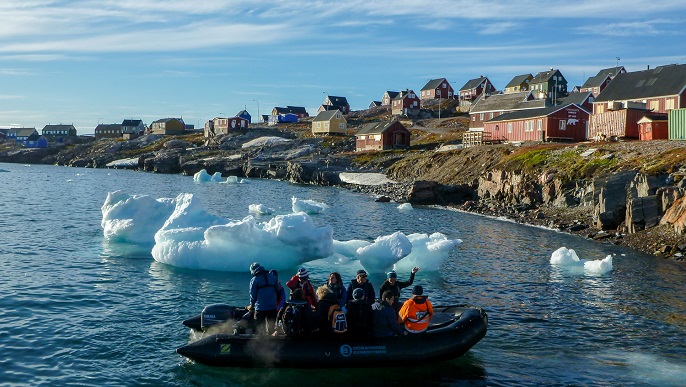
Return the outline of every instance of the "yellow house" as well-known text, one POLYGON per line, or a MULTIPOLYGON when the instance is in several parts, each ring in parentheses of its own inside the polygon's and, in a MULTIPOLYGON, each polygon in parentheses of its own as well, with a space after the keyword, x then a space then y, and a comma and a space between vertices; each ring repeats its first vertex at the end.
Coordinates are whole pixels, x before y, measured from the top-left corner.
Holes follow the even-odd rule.
POLYGON ((347 122, 341 111, 336 109, 337 110, 326 111, 322 111, 312 120, 312 132, 314 135, 321 134, 336 134, 347 135, 347 122))

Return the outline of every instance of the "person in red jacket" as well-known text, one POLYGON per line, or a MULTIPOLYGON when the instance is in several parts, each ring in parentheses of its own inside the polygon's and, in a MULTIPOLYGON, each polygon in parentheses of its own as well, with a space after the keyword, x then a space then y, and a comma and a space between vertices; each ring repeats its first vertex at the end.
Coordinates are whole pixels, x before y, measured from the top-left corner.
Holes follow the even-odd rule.
POLYGON ((305 299, 310 307, 316 308, 317 304, 317 299, 313 285, 309 282, 309 273, 304 267, 300 267, 295 275, 286 283, 287 287, 291 289, 291 292, 297 289, 302 289, 304 294, 305 299))
POLYGON ((414 286, 412 293, 414 295, 404 303, 399 312, 399 322, 403 323, 407 331, 411 333, 421 333, 427 330, 429 322, 433 315, 433 306, 426 296, 423 296, 423 288, 419 285, 414 286))

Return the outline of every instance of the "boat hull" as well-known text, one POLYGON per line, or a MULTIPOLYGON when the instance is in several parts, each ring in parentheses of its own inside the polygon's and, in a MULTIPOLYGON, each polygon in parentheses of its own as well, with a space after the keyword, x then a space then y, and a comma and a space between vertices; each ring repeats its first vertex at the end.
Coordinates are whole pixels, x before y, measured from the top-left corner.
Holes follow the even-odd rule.
POLYGON ((425 333, 396 337, 355 340, 344 337, 321 337, 316 335, 295 338, 283 336, 276 337, 235 334, 216 334, 208 336, 177 349, 178 353, 196 362, 212 366, 241 367, 291 367, 296 368, 357 367, 371 367, 409 365, 415 365, 457 358, 465 353, 484 337, 487 331, 488 317, 481 308, 455 307, 437 307, 431 328, 425 333))

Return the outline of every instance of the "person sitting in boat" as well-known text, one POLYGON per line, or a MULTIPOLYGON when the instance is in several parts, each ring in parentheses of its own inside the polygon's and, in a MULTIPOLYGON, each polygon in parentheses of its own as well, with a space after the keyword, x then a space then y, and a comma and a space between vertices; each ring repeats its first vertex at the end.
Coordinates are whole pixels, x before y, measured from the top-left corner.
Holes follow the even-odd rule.
POLYGON ((404 324, 406 330, 411 333, 423 333, 428 327, 429 322, 433 315, 433 307, 427 296, 423 296, 423 287, 417 284, 413 289, 411 298, 406 301, 401 308, 399 314, 399 321, 404 324))
POLYGON ((372 284, 368 281, 367 276, 367 272, 362 269, 357 271, 356 279, 352 280, 347 289, 347 299, 352 301, 353 297, 352 293, 356 289, 361 288, 364 292, 364 299, 371 304, 375 301, 375 291, 372 284))
POLYGON ((256 261, 250 267, 250 271, 253 277, 250 282, 250 314, 252 314, 252 323, 255 333, 264 333, 272 331, 270 325, 274 323, 277 314, 278 280, 275 276, 271 274, 256 261))
POLYGON ((280 281, 278 278, 278 273, 276 270, 272 269, 268 272, 273 275, 277 278, 278 289, 277 296, 277 311, 282 309, 285 305, 286 303, 286 299, 285 290, 280 281))
POLYGON ((279 311, 277 315, 277 327, 272 335, 275 336, 282 333, 292 337, 302 336, 310 333, 315 330, 315 325, 314 314, 311 307, 308 306, 302 289, 296 289, 291 293, 289 301, 279 311))
POLYGON ((332 292, 335 295, 339 305, 346 305, 348 299, 347 295, 347 291, 344 286, 341 276, 338 272, 331 272, 328 279, 326 285, 332 292))
POLYGON ((382 294, 379 308, 373 311, 373 333, 374 337, 390 337, 396 335, 408 335, 408 332, 401 323, 398 322, 397 314, 393 306, 395 302, 395 296, 393 292, 388 290, 382 294))
POLYGON ((353 291, 353 300, 347 303, 346 306, 347 334, 353 338, 369 338, 372 334, 373 324, 372 305, 364 299, 364 289, 358 288, 353 291))
POLYGON ((325 284, 317 288, 316 294, 319 300, 316 308, 315 315, 316 325, 321 335, 328 335, 332 333, 332 324, 330 316, 330 310, 332 306, 339 305, 334 294, 331 291, 325 284))
POLYGON ((288 288, 292 291, 299 288, 303 290, 304 296, 307 301, 309 306, 316 309, 317 303, 317 299, 313 285, 309 282, 309 274, 306 268, 302 267, 297 270, 299 271, 286 283, 288 288))
POLYGON ((412 285, 415 278, 415 274, 420 270, 420 267, 414 267, 411 271, 410 277, 408 281, 401 281, 397 280, 397 273, 393 270, 387 273, 387 278, 381 286, 380 289, 380 300, 385 291, 391 291, 394 295, 394 301, 392 305, 396 312, 399 312, 400 308, 402 305, 400 302, 400 293, 401 289, 408 287, 412 285))

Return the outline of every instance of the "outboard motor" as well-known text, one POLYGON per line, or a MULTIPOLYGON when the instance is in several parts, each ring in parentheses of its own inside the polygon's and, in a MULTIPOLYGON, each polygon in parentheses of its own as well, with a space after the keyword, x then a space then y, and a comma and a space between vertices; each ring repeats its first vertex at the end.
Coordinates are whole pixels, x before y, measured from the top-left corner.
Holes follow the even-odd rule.
POLYGON ((225 304, 213 304, 205 307, 201 314, 201 327, 203 331, 210 327, 214 325, 226 322, 228 320, 234 320, 243 316, 241 315, 237 317, 236 308, 232 306, 225 304))

